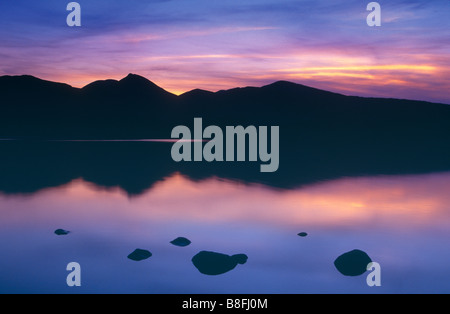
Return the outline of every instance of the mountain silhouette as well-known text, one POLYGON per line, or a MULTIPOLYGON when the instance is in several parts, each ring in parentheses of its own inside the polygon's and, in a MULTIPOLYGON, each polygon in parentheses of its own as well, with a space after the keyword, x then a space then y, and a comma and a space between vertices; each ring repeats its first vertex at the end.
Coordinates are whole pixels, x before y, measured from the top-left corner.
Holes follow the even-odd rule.
POLYGON ((82 93, 86 96, 91 97, 99 96, 104 97, 119 96, 129 99, 129 98, 145 100, 147 101, 152 100, 160 100, 165 98, 170 99, 175 97, 175 95, 171 94, 145 78, 134 74, 130 74, 119 81, 110 79, 106 80, 97 81, 87 85, 81 89, 82 93))
POLYGON ((21 141, 0 141, 0 191, 7 193, 29 193, 45 187, 59 185, 79 177, 103 186, 119 186, 130 193, 140 193, 157 181, 175 172, 180 172, 194 179, 201 179, 214 176, 285 188, 346 176, 389 174, 413 174, 450 170, 450 105, 410 100, 347 96, 281 80, 263 87, 248 87, 212 92, 196 89, 178 96, 171 94, 145 78, 133 73, 122 79, 97 81, 82 88, 75 88, 65 84, 46 81, 30 76, 0 76, 0 138, 17 139, 21 141), (259 173, 259 163, 241 162, 237 163, 175 162, 170 157, 171 145, 167 143, 97 142, 54 142, 50 140, 170 138, 172 129, 178 125, 186 125, 192 129, 194 117, 202 117, 204 125, 235 126, 280 126, 280 169, 274 173, 259 173))

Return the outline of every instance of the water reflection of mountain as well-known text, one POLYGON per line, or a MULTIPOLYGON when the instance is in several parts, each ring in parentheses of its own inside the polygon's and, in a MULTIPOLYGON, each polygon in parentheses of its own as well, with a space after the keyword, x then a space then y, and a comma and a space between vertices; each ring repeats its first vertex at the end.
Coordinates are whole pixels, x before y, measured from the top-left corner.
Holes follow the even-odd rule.
POLYGON ((177 97, 163 90, 141 77, 131 75, 120 81, 95 82, 82 89, 76 89, 66 85, 47 82, 30 77, 0 77, 0 90, 3 100, 0 106, 0 138, 27 138, 27 141, 0 141, 0 191, 7 193, 25 193, 63 184, 80 177, 102 186, 119 186, 131 194, 142 192, 157 181, 178 171, 196 180, 213 176, 285 188, 346 176, 386 174, 410 174, 450 170, 450 109, 448 105, 402 100, 348 97, 286 82, 279 82, 260 88, 243 88, 213 93, 196 90, 177 97), (259 173, 260 162, 251 163, 237 162, 209 163, 205 162, 175 163, 170 156, 171 143, 125 142, 48 142, 41 139, 136 138, 169 138, 173 127, 180 124, 192 127, 194 117, 202 117, 205 125, 217 125, 223 128, 227 125, 280 125, 280 167, 276 173, 259 173))

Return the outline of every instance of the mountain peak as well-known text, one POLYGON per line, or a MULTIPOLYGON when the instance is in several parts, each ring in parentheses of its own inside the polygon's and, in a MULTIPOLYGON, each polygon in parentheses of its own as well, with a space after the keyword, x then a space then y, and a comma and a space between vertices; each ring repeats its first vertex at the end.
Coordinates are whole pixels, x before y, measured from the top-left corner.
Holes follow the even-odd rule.
POLYGON ((317 90, 315 88, 301 84, 288 81, 281 80, 264 86, 261 88, 283 88, 306 89, 317 90))
POLYGON ((300 93, 304 95, 310 95, 319 96, 317 95, 325 96, 329 96, 333 95, 338 96, 342 96, 341 94, 320 89, 305 85, 288 81, 280 80, 268 85, 262 87, 263 90, 266 90, 271 92, 275 90, 277 91, 281 91, 285 93, 289 93, 298 94, 300 93))
POLYGON ((171 96, 175 96, 168 92, 151 81, 144 77, 130 72, 127 76, 119 81, 120 85, 130 91, 140 91, 144 90, 162 95, 171 96))
POLYGON ((163 90, 163 89, 151 81, 144 77, 136 74, 130 73, 128 75, 119 81, 119 84, 136 88, 143 88, 143 87, 147 88, 151 88, 155 90, 163 90))
POLYGON ((180 95, 180 97, 196 97, 209 96, 214 94, 213 92, 205 90, 199 89, 193 89, 193 90, 186 92, 180 95))
POLYGON ((154 84, 151 81, 144 77, 136 74, 130 73, 127 76, 120 80, 120 82, 134 82, 132 83, 138 82, 147 83, 151 83, 154 84))
POLYGON ((89 93, 110 94, 115 96, 112 97, 120 97, 117 95, 123 95, 127 94, 131 97, 172 97, 173 95, 149 80, 142 76, 131 73, 119 80, 108 79, 96 81, 85 86, 83 90, 89 93))

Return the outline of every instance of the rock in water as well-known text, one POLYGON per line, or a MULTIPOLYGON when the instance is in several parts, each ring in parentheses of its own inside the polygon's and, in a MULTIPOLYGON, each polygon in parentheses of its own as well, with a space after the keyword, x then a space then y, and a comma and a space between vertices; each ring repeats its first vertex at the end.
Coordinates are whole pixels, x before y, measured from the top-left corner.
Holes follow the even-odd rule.
POLYGON ((306 237, 308 234, 305 232, 301 232, 297 234, 299 235, 298 236, 302 237, 306 237))
POLYGON ((70 231, 68 231, 61 229, 57 229, 54 233, 57 235, 66 235, 70 233, 70 231))
POLYGON ((152 256, 152 253, 146 250, 138 249, 135 250, 135 251, 128 255, 128 258, 134 261, 141 261, 147 259, 152 256))
POLYGON ((334 264, 338 271, 342 274, 346 276, 357 276, 361 275, 367 271, 368 264, 372 262, 371 258, 364 252, 360 250, 355 249, 340 256, 335 260, 334 264))
POLYGON ((183 237, 179 237, 174 240, 170 242, 172 244, 176 246, 183 247, 187 246, 191 244, 191 241, 188 239, 183 237))
POLYGON ((241 264, 242 265, 246 263, 248 259, 248 256, 244 254, 237 254, 230 257, 238 264, 241 264))
POLYGON ((247 255, 243 254, 239 254, 231 256, 225 254, 213 252, 205 251, 201 251, 191 259, 194 265, 202 274, 211 275, 218 275, 223 274, 232 270, 239 264, 245 264, 248 259, 247 255))

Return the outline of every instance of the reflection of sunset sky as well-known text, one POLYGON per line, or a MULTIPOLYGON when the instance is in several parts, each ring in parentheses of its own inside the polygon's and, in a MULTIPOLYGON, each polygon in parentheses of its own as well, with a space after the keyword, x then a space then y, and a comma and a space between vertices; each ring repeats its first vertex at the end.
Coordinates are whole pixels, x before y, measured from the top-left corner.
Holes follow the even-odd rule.
POLYGON ((359 1, 333 1, 318 0, 293 1, 256 0, 217 2, 203 0, 173 1, 80 1, 82 9, 82 28, 72 29, 65 25, 65 4, 58 1, 32 2, 20 0, 0 3, 0 75, 30 74, 45 79, 66 82, 79 88, 94 80, 109 78, 120 79, 130 72, 145 76, 167 90, 178 94, 196 88, 216 90, 249 85, 260 86, 278 80, 286 80, 351 95, 376 96, 438 101, 450 103, 448 92, 450 88, 450 34, 449 5, 447 0, 421 1, 408 1, 398 0, 380 3, 382 7, 382 27, 372 29, 366 25, 366 3, 359 1))
POLYGON ((433 293, 450 291, 448 241, 449 235, 450 173, 428 175, 361 178, 347 178, 304 187, 296 190, 276 190, 260 185, 247 185, 216 179, 193 181, 180 175, 175 175, 157 183, 142 195, 130 197, 119 188, 104 189, 81 180, 76 180, 64 186, 49 188, 30 195, 0 195, 0 288, 0 292, 74 293, 65 284, 65 266, 70 261, 77 261, 84 267, 82 293, 310 293, 433 293), (346 278, 336 271, 333 262, 338 255, 353 249, 361 249, 382 266, 382 287, 376 289, 367 287, 365 277, 346 278), (245 253, 249 258, 248 262, 225 275, 214 278, 200 274, 191 263, 191 258, 201 250, 233 254, 245 253), (129 263, 126 257, 136 248, 148 249, 154 254, 145 264, 129 263), (193 244, 181 249, 168 243, 180 235, 189 238, 193 244), (72 232, 60 238, 53 233, 59 227, 72 232), (306 238, 297 237, 297 232, 309 232, 306 238))
POLYGON ((448 205, 450 201, 448 190, 450 183, 450 174, 402 177, 388 177, 343 179, 315 185, 295 190, 274 190, 268 187, 257 185, 245 185, 216 179, 194 182, 180 175, 175 175, 158 183, 144 194, 129 198, 120 188, 105 190, 81 180, 77 180, 65 186, 44 190, 28 198, 9 196, 0 197, 2 208, 14 208, 14 211, 3 210, 0 215, 7 215, 8 219, 2 217, 2 221, 11 223, 15 216, 19 223, 29 219, 37 212, 40 216, 35 218, 49 220, 64 217, 69 220, 74 219, 73 214, 83 221, 89 221, 96 218, 116 220, 150 222, 188 221, 200 224, 251 224, 293 228, 301 226, 307 227, 323 227, 354 226, 371 228, 379 224, 396 228, 437 225, 449 223, 448 205))

